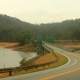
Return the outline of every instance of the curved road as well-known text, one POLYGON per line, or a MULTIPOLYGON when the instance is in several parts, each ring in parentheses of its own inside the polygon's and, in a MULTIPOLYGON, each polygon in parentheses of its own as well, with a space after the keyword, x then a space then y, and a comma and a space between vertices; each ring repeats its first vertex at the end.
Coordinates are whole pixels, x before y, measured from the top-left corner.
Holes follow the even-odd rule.
POLYGON ((63 65, 52 69, 48 69, 43 71, 35 72, 27 74, 17 76, 11 77, 0 79, 1 80, 80 80, 80 54, 77 54, 70 52, 64 50, 53 46, 49 44, 45 43, 45 47, 46 46, 52 49, 56 52, 66 56, 66 58, 67 56, 69 60, 68 63, 67 63, 63 65))

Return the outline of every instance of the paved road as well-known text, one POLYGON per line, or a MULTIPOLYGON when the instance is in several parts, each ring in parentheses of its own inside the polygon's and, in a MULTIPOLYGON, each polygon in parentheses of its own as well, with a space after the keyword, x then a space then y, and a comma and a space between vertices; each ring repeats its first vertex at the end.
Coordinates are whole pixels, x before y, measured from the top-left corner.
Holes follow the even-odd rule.
POLYGON ((66 56, 66 58, 67 56, 69 60, 68 63, 67 63, 64 65, 60 66, 56 68, 46 70, 32 73, 27 74, 19 76, 10 77, 8 78, 0 79, 1 80, 80 80, 80 54, 75 54, 64 50, 53 46, 49 44, 46 44, 44 45, 50 48, 54 49, 54 51, 61 54, 66 56))

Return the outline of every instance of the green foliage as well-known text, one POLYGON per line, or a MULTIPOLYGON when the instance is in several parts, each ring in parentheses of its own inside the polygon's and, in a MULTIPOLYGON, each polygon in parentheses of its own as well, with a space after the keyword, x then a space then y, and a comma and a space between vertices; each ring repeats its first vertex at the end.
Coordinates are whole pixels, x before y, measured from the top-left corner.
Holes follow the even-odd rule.
POLYGON ((22 44, 23 44, 36 41, 36 39, 39 43, 40 42, 43 40, 50 42, 54 42, 55 38, 57 40, 80 40, 80 35, 79 37, 80 33, 80 19, 72 20, 67 20, 60 23, 54 23, 42 24, 38 25, 32 24, 25 22, 23 22, 18 19, 4 15, 0 15, 0 41, 9 41, 9 42, 13 41, 20 42, 22 44))
POLYGON ((24 44, 32 42, 31 41, 31 36, 32 36, 30 32, 23 32, 20 36, 20 37, 19 41, 20 45, 24 45, 24 44))
POLYGON ((55 39, 53 38, 55 37, 49 36, 45 38, 45 41, 52 42, 54 42, 55 39))

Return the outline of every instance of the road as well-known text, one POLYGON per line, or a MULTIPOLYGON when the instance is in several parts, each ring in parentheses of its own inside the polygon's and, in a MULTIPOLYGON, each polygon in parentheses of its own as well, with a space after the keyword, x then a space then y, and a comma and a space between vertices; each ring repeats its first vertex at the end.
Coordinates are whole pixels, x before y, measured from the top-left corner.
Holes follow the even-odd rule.
POLYGON ((67 63, 63 65, 52 69, 48 69, 43 71, 35 72, 27 74, 17 76, 11 77, 0 79, 1 80, 80 80, 80 54, 69 52, 60 48, 58 48, 46 43, 45 46, 46 46, 52 49, 56 52, 61 54, 67 57, 69 60, 67 63))

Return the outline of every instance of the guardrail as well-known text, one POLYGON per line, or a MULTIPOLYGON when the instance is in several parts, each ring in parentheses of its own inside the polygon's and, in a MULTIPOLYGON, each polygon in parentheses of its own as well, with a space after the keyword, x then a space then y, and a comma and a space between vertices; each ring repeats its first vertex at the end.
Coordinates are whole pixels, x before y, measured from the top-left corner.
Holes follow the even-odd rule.
MULTIPOLYGON (((57 61, 57 58, 55 61, 47 62, 49 63, 35 65, 31 63, 34 59, 35 60, 41 56, 37 56, 36 58, 32 59, 31 60, 26 62, 27 63, 31 64, 30 65, 26 65, 28 64, 22 66, 22 65, 19 67, 12 68, 2 69, 0 71, 1 73, 5 72, 9 72, 9 76, 10 76, 13 74, 11 73, 17 70, 26 69, 27 70, 28 69, 35 68, 43 66, 48 65, 57 61)), ((54 50, 47 46, 47 43, 43 42, 42 46, 49 52, 52 53, 54 53, 54 50)), ((56 55, 55 54, 55 56, 56 56, 56 55)))
MULTIPOLYGON (((48 65, 57 61, 57 59, 54 61, 43 64, 41 64, 35 65, 31 63, 32 61, 38 59, 40 56, 41 58, 41 55, 35 58, 30 60, 31 61, 27 62, 31 64, 29 65, 26 64, 20 67, 22 69, 26 69, 27 70, 28 69, 35 68, 43 66, 48 65)), ((42 46, 49 52, 53 54, 54 54, 54 50, 51 48, 47 46, 47 43, 43 43, 43 45, 42 46)), ((56 54, 55 55, 57 58, 56 54)))

